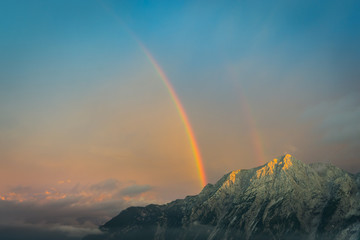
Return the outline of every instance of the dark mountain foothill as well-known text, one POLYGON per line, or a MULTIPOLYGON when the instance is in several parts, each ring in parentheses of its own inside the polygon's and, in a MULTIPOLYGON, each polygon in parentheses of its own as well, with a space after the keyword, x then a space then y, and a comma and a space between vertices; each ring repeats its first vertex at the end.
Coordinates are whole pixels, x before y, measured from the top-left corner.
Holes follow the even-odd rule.
POLYGON ((190 239, 199 240, 236 240, 288 239, 324 240, 332 239, 341 240, 360 240, 360 174, 353 175, 330 164, 320 163, 306 164, 294 158, 289 153, 260 167, 250 169, 233 171, 225 175, 215 184, 208 184, 197 196, 189 196, 184 199, 174 201, 164 205, 149 205, 145 207, 130 207, 100 227, 104 234, 100 235, 85 236, 84 240, 122 240, 186 240, 190 239))

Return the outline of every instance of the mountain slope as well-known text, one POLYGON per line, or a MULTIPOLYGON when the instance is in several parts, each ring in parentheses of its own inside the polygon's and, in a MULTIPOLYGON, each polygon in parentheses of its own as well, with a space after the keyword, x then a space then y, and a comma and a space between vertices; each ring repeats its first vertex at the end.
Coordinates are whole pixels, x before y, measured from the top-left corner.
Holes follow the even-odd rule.
POLYGON ((124 239, 128 240, 135 239, 179 240, 192 239, 204 240, 229 239, 349 239, 360 240, 360 175, 352 175, 330 164, 318 163, 307 165, 288 154, 257 168, 246 170, 239 170, 228 173, 215 184, 208 184, 199 195, 191 196, 163 205, 151 205, 144 207, 129 207, 100 228, 105 233, 101 236, 89 236, 84 239, 124 239))

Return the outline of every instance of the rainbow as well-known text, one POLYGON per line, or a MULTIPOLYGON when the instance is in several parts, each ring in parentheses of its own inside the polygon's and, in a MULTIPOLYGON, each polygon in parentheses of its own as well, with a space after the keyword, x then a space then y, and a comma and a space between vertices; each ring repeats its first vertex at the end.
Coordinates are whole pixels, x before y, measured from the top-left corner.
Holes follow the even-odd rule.
POLYGON ((127 26, 118 15, 109 8, 106 4, 101 1, 99 1, 102 7, 109 13, 122 25, 124 29, 137 43, 155 69, 160 78, 168 90, 169 94, 175 105, 184 127, 190 143, 197 169, 201 186, 204 187, 207 183, 206 171, 205 173, 202 157, 193 131, 193 130, 188 117, 184 108, 181 102, 170 81, 163 70, 147 48, 142 43, 137 37, 133 31, 127 27, 127 26))
POLYGON ((261 165, 265 163, 265 155, 263 150, 261 138, 259 134, 255 125, 255 121, 252 116, 248 102, 247 102, 245 97, 241 91, 240 90, 240 95, 239 93, 241 105, 248 127, 250 135, 251 142, 253 147, 255 158, 258 165, 261 165))
POLYGON ((202 158, 195 136, 191 125, 189 119, 181 102, 170 81, 158 63, 155 59, 145 47, 141 42, 136 39, 139 45, 153 66, 168 90, 169 94, 175 105, 183 124, 188 137, 193 154, 195 160, 198 173, 200 180, 202 188, 207 184, 206 172, 205 172, 202 158))
POLYGON ((238 82, 234 81, 234 79, 230 78, 233 82, 234 87, 236 88, 238 92, 239 100, 243 115, 249 131, 250 139, 253 149, 255 158, 257 163, 257 165, 261 165, 265 163, 266 162, 266 158, 263 150, 263 146, 261 138, 259 133, 257 130, 256 126, 256 122, 251 111, 251 109, 246 97, 241 87, 238 82))

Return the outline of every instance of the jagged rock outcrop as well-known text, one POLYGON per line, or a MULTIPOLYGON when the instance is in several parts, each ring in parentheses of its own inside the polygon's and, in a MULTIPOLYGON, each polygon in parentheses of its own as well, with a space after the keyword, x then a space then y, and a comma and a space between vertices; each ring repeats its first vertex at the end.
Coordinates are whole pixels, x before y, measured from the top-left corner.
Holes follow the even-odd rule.
POLYGON ((85 240, 96 239, 110 240, 125 239, 183 240, 187 239, 206 240, 294 239, 314 239, 360 240, 360 174, 352 175, 332 165, 323 163, 305 164, 286 153, 286 155, 273 160, 262 166, 253 169, 233 171, 225 175, 215 184, 208 184, 199 195, 191 196, 163 205, 151 205, 144 207, 130 207, 99 228, 105 233, 100 236, 87 236, 85 240))

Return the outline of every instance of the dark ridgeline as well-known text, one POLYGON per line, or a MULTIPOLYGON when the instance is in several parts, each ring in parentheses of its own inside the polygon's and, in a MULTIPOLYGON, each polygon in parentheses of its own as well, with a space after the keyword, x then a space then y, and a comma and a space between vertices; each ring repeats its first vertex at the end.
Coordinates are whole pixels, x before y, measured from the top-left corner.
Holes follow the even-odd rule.
POLYGON ((353 175, 329 164, 317 163, 307 165, 288 154, 254 169, 234 171, 225 175, 214 185, 208 184, 199 195, 191 196, 163 205, 149 205, 145 207, 131 207, 123 211, 100 228, 104 234, 88 236, 83 240, 121 240, 186 240, 190 239, 203 240, 229 240, 292 239, 315 239, 360 240, 360 174, 353 175))

